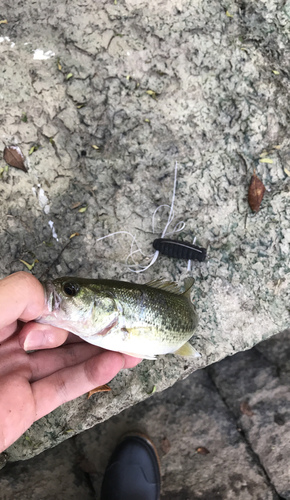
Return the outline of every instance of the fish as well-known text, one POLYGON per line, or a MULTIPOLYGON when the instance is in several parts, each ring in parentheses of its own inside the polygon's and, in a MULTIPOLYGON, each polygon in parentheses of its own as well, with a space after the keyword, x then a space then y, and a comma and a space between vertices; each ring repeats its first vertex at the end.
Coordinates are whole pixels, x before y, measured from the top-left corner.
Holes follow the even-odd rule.
POLYGON ((146 359, 156 359, 157 355, 172 353, 184 356, 193 356, 196 352, 188 341, 193 335, 198 322, 198 315, 190 297, 190 293, 194 282, 193 278, 187 278, 184 283, 184 291, 181 291, 177 283, 165 281, 161 279, 144 284, 139 284, 123 281, 100 279, 90 279, 71 277, 64 277, 47 281, 43 283, 46 307, 42 316, 37 318, 37 322, 65 329, 75 334, 84 340, 99 347, 146 359))

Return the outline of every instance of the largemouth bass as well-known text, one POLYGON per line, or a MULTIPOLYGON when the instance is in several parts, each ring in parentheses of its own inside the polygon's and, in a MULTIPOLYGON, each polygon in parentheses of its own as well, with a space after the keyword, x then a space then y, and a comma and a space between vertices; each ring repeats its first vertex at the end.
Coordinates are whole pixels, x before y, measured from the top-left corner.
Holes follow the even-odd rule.
POLYGON ((185 279, 185 289, 182 293, 177 284, 159 280, 148 283, 144 285, 112 280, 99 280, 65 277, 45 282, 46 312, 37 321, 68 330, 90 343, 106 349, 120 352, 141 358, 154 359, 156 355, 174 353, 186 356, 194 355, 195 351, 187 341, 192 336, 198 320, 195 308, 190 299, 190 290, 193 284, 193 278, 185 279))

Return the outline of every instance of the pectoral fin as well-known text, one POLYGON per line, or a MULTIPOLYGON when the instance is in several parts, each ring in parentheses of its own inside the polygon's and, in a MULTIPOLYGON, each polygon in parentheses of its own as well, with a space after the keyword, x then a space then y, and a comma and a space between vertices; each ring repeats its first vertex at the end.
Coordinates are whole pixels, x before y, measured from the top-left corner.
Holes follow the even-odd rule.
POLYGON ((182 356, 188 356, 193 357, 191 356, 196 356, 197 351, 193 348, 189 342, 187 342, 181 346, 178 350, 174 352, 174 354, 182 356))

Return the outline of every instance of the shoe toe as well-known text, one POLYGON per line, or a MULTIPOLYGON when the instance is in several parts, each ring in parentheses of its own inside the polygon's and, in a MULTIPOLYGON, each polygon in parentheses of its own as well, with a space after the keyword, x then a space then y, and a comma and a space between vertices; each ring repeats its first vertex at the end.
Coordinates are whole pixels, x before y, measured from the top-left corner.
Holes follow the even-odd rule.
POLYGON ((107 467, 102 485, 101 500, 158 500, 160 493, 160 475, 158 459, 154 449, 150 442, 142 437, 138 436, 130 436, 123 441, 116 449, 111 458, 107 467))

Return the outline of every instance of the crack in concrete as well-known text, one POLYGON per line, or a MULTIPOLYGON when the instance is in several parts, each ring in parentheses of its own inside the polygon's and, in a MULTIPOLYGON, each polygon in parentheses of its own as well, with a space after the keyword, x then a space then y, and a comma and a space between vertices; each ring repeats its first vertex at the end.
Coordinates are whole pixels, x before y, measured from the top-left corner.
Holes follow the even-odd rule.
POLYGON ((224 398, 216 383, 210 367, 205 369, 220 398, 224 404, 228 411, 230 416, 235 423, 238 435, 241 436, 242 440, 245 442, 246 448, 248 452, 252 459, 260 469, 265 478, 268 485, 272 490, 275 496, 274 500, 287 500, 287 498, 283 497, 278 493, 261 461, 259 456, 253 449, 250 442, 247 437, 243 429, 238 425, 237 420, 231 408, 228 404, 226 398, 224 398))

